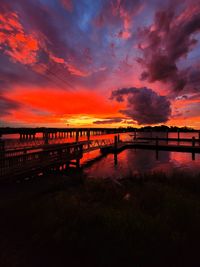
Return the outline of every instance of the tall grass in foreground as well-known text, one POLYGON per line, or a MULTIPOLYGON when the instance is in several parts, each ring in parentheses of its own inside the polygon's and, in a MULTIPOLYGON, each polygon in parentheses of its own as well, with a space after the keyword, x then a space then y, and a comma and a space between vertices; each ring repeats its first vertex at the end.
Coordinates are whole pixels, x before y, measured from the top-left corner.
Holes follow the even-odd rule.
POLYGON ((50 175, 40 180, 35 180, 10 187, 1 188, 2 200, 0 204, 1 211, 0 230, 0 267, 65 266, 76 267, 83 266, 93 267, 100 266, 149 266, 184 266, 193 267, 200 266, 199 254, 200 232, 200 176, 191 176, 181 173, 167 177, 164 173, 133 176, 118 182, 110 180, 88 180, 80 174, 76 177, 73 175, 69 177, 58 175, 50 175))

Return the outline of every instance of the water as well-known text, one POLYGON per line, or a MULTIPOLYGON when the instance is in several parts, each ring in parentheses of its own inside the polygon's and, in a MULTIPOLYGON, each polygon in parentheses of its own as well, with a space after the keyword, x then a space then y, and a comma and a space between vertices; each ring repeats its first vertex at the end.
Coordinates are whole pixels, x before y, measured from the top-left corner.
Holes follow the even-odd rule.
MULTIPOLYGON (((175 172, 185 172, 189 173, 194 174, 200 173, 200 154, 195 154, 195 158, 192 158, 192 154, 190 153, 179 152, 161 151, 158 152, 150 150, 132 149, 127 149, 117 155, 117 161, 113 154, 109 154, 105 157, 101 157, 99 151, 96 151, 85 154, 82 160, 83 164, 88 163, 92 158, 97 157, 98 159, 97 161, 87 167, 87 164, 86 165, 85 172, 88 177, 94 177, 104 179, 109 177, 115 179, 119 179, 138 174, 143 173, 141 174, 152 172, 163 172, 169 175, 175 172)), ((196 132, 189 133, 180 133, 180 138, 186 138, 190 139, 194 136, 197 140, 199 138, 199 134, 196 132)), ((191 141, 187 142, 168 142, 168 144, 181 145, 191 145, 191 141)), ((124 134, 120 136, 122 140, 129 140, 134 137, 128 134, 124 134)), ((153 133, 151 137, 166 137, 166 133, 153 133)), ((151 133, 137 133, 137 137, 150 137, 151 133)), ((176 138, 178 137, 177 133, 169 133, 169 138, 176 138)), ((166 143, 164 140, 162 143, 166 143)), ((198 141, 196 145, 199 145, 198 141)))
MULTIPOLYGON (((117 159, 112 154, 102 157, 100 151, 96 150, 85 154, 81 162, 85 167, 85 172, 89 177, 104 178, 102 179, 109 177, 117 179, 123 178, 140 173, 159 172, 164 172, 168 174, 178 171, 186 172, 195 174, 200 172, 200 154, 195 154, 195 161, 191 153, 160 151, 158 152, 150 150, 142 150, 128 149, 118 154, 117 159)), ((18 135, 13 135, 13 139, 10 134, 7 140, 8 136, 4 136, 8 145, 12 147, 16 147, 16 142, 19 142, 20 146, 24 145, 18 141, 18 135)), ((151 136, 166 137, 166 133, 150 133, 137 133, 137 137, 149 137, 151 136)), ((192 132, 190 133, 180 133, 180 138, 186 138, 190 139, 194 136, 197 140, 200 135, 196 132, 192 132)), ((114 139, 114 134, 91 136, 91 140, 104 139, 114 139)), ((49 140, 49 143, 60 142, 58 143, 74 142, 76 138, 57 139, 49 140)), ((120 139, 124 141, 133 140, 133 133, 127 133, 123 134, 120 134, 120 139)), ((26 140, 23 144, 35 145, 35 141, 26 140)), ((177 133, 169 133, 169 138, 177 138, 177 133)), ((81 141, 87 140, 87 136, 83 136, 78 139, 81 141)), ((191 145, 191 141, 189 142, 180 142, 179 144, 191 145)), ((41 136, 36 136, 39 141, 43 143, 41 136)), ((178 145, 177 142, 168 142, 172 144, 178 145)), ((199 141, 195 144, 199 146, 199 141)), ((166 141, 160 141, 164 143, 166 141)))
MULTIPOLYGON (((90 166, 85 168, 85 172, 89 178, 95 178, 103 179, 107 178, 120 179, 132 176, 138 174, 150 173, 157 172, 163 172, 169 175, 175 172, 180 172, 196 174, 200 173, 200 154, 195 154, 195 160, 192 160, 192 156, 191 153, 160 151, 156 155, 156 152, 151 150, 132 149, 128 149, 123 151, 117 155, 117 165, 113 154, 109 154, 105 157, 101 158, 90 166)), ((88 155, 86 161, 92 158, 91 152, 89 157, 88 155)))

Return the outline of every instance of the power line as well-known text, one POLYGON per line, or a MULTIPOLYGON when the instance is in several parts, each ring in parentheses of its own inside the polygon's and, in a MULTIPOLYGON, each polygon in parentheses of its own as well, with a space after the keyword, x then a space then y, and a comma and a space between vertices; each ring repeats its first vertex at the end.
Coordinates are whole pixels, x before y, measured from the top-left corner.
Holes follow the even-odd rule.
POLYGON ((47 69, 45 67, 42 69, 46 72, 50 74, 51 75, 44 74, 46 73, 43 73, 35 72, 40 75, 49 81, 55 83, 58 88, 63 87, 61 88, 66 88, 66 84, 71 87, 74 88, 75 88, 74 86, 67 81, 58 76, 53 72, 51 70, 47 69))

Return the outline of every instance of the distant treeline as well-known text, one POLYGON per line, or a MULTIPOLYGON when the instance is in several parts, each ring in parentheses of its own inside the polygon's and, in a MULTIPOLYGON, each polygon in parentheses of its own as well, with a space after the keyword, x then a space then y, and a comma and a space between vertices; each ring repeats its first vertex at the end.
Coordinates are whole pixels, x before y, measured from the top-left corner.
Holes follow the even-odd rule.
POLYGON ((161 125, 159 126, 146 126, 138 128, 133 127, 129 126, 128 127, 108 128, 97 127, 95 128, 68 128, 70 127, 62 128, 47 128, 43 127, 29 128, 18 128, 4 127, 0 127, 0 134, 8 134, 24 132, 28 131, 29 133, 31 132, 35 133, 36 132, 53 131, 51 132, 58 131, 68 131, 72 130, 75 131, 76 129, 83 130, 107 130, 109 134, 110 133, 119 131, 120 132, 144 131, 150 132, 148 131, 159 132, 178 132, 176 131, 185 132, 199 132, 200 130, 194 129, 190 127, 185 127, 187 126, 182 127, 172 126, 161 125))
POLYGON ((199 130, 194 129, 190 127, 183 127, 171 126, 162 125, 158 126, 147 126, 139 128, 140 129, 136 128, 129 127, 127 128, 132 128, 133 130, 142 131, 140 132, 145 131, 162 132, 167 132, 165 131, 172 132, 178 132, 176 131, 185 132, 195 132, 199 131, 199 130))

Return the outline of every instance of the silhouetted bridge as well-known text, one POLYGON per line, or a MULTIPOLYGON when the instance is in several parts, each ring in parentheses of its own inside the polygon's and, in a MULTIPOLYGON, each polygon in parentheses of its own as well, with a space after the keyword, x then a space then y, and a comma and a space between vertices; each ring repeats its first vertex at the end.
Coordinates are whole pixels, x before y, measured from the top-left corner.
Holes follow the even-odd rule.
POLYGON ((0 135, 5 141, 5 145, 6 149, 28 147, 52 144, 60 144, 68 142, 68 143, 77 142, 81 140, 85 140, 90 141, 94 137, 111 134, 130 132, 132 131, 132 129, 120 128, 121 129, 113 128, 0 128, 0 135), (9 138, 9 136, 14 136, 14 138, 9 138))
POLYGON ((78 128, 9 128, 3 127, 5 128, 0 128, 0 136, 5 135, 11 135, 15 134, 20 141, 30 140, 34 140, 39 138, 36 136, 38 136, 47 142, 51 140, 69 138, 73 138, 77 141, 80 137, 85 136, 88 138, 91 136, 110 134, 117 133, 129 132, 134 131, 130 128, 78 128))

